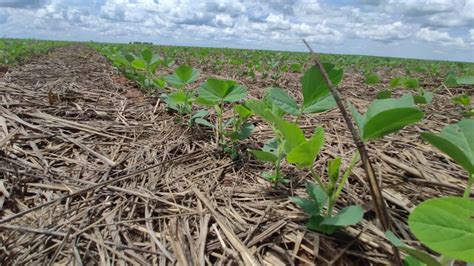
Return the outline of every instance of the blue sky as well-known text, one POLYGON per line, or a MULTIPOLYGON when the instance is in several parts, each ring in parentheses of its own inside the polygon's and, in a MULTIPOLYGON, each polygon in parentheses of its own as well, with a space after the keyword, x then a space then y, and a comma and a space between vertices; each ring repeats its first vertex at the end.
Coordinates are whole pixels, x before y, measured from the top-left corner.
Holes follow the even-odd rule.
POLYGON ((270 0, 266 1, 238 0, 205 1, 195 0, 55 0, 0 0, 0 36, 13 37, 89 41, 89 40, 115 42, 144 41, 160 44, 283 50, 306 51, 301 39, 306 39, 317 51, 329 53, 375 55, 429 59, 453 60, 474 62, 474 0, 340 0, 336 1, 318 0, 270 0))

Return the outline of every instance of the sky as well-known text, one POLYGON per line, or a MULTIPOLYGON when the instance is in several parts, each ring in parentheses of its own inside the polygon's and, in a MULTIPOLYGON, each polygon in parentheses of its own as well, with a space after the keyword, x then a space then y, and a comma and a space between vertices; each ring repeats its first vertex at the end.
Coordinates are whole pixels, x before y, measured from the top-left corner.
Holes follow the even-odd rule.
POLYGON ((315 51, 327 53, 371 55, 474 62, 474 0, 269 0, 265 1, 249 0, 221 0, 217 1, 199 0, 12 0, 0 0, 0 37, 50 39, 80 41, 123 42, 137 41, 168 45, 243 48, 296 51, 307 51, 301 39, 307 40, 315 51))

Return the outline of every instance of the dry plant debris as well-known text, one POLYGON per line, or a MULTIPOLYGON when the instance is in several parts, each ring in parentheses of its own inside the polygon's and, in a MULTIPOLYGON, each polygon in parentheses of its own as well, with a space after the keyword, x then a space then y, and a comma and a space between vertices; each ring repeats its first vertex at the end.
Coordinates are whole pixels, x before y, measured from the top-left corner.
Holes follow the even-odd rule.
MULTIPOLYGON (((134 85, 122 79, 104 57, 87 47, 76 45, 54 49, 49 55, 39 56, 20 66, 10 68, 0 81, 0 262, 7 265, 60 264, 118 264, 203 265, 207 264, 274 265, 371 265, 390 264, 391 248, 376 222, 362 168, 356 167, 343 192, 344 202, 363 204, 365 208, 365 221, 334 236, 327 236, 306 230, 304 213, 287 199, 290 195, 304 196, 304 176, 296 169, 286 165, 283 169, 293 178, 288 186, 273 187, 257 174, 264 166, 245 154, 239 161, 234 161, 216 150, 209 139, 212 134, 204 129, 189 129, 179 126, 156 98, 143 95, 134 85)), ((450 103, 447 92, 437 94, 432 105, 426 107, 427 117, 423 123, 369 145, 375 168, 383 178, 382 188, 397 230, 408 240, 416 241, 407 228, 406 217, 416 204, 425 199, 441 195, 460 195, 466 182, 459 167, 421 140, 415 132, 438 129, 456 119, 457 113, 446 108, 450 103)), ((338 155, 348 160, 355 147, 337 109, 300 121, 309 132, 318 124, 326 129, 326 144, 318 161, 323 166, 327 160, 338 155)), ((341 88, 344 97, 363 109, 377 92, 362 84, 362 77, 352 74, 346 75, 341 88)), ((270 129, 255 118, 256 132, 247 145, 253 146, 270 134, 270 129)), ((281 79, 286 86, 297 92, 298 76, 286 75, 281 79)), ((265 84, 247 84, 251 96, 262 96, 265 84)))

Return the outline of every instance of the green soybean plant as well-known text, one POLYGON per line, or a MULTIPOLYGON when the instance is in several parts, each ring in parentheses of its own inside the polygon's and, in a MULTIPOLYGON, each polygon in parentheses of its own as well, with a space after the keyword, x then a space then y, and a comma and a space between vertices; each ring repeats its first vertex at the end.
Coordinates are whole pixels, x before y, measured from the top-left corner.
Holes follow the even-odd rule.
POLYGON ((474 115, 474 107, 471 103, 471 97, 467 95, 463 94, 459 95, 458 95, 451 98, 451 101, 462 108, 461 112, 464 117, 473 117, 474 115))
POLYGON ((269 100, 268 93, 264 98, 264 100, 251 99, 246 102, 246 106, 252 110, 256 115, 260 117, 270 125, 274 134, 274 137, 266 142, 261 150, 250 150, 253 155, 259 160, 271 163, 273 167, 272 171, 268 172, 263 172, 262 176, 274 184, 287 181, 281 171, 281 163, 285 156, 285 151, 284 146, 285 140, 284 135, 280 133, 274 122, 276 118, 281 118, 286 113, 278 107, 275 103, 269 100))
MULTIPOLYGON (((311 216, 306 226, 311 230, 318 231, 323 233, 330 234, 341 228, 356 224, 362 220, 363 216, 363 210, 361 206, 355 205, 348 206, 342 209, 335 215, 333 213, 334 207, 339 196, 353 168, 359 159, 359 154, 355 153, 351 162, 340 178, 341 158, 339 157, 329 161, 327 166, 328 182, 324 183, 311 167, 311 172, 317 183, 309 182, 306 183, 306 191, 309 196, 309 199, 297 197, 290 197, 291 201, 300 207, 306 213, 311 216), (327 210, 324 211, 325 206, 327 206, 327 210)), ((304 152, 300 155, 309 155, 304 152)))
MULTIPOLYGON (((195 69, 186 65, 182 65, 177 68, 173 74, 165 77, 165 81, 171 86, 177 90, 169 94, 161 94, 162 99, 166 102, 168 108, 172 109, 177 111, 180 117, 180 121, 183 122, 184 120, 184 115, 192 113, 193 109, 193 102, 195 101, 195 97, 192 91, 186 90, 185 87, 195 81, 199 77, 199 72, 195 69)), ((192 124, 194 120, 199 117, 195 117, 188 123, 192 124)), ((197 114, 199 116, 204 117, 202 112, 197 114)))
POLYGON ((239 107, 235 107, 236 117, 232 117, 230 120, 224 121, 223 112, 225 103, 234 103, 243 100, 246 96, 247 92, 246 88, 231 80, 209 79, 197 89, 198 98, 196 99, 196 103, 207 107, 213 108, 217 116, 215 124, 212 128, 216 131, 216 144, 221 147, 226 151, 230 152, 232 156, 235 156, 235 151, 233 148, 233 143, 237 140, 247 138, 253 129, 252 125, 245 122, 250 115, 246 107, 242 105, 239 107), (230 132, 227 128, 231 128, 230 132))
POLYGON ((137 80, 142 86, 147 87, 154 87, 162 85, 161 81, 156 76, 156 70, 161 63, 159 54, 154 54, 150 49, 146 48, 140 52, 140 56, 135 56, 135 59, 131 62, 131 66, 135 69, 141 71, 142 73, 138 74, 137 80))
POLYGON ((445 197, 429 199, 418 205, 409 216, 408 225, 414 235, 427 247, 442 255, 436 259, 425 252, 408 247, 391 232, 385 232, 388 240, 411 256, 406 259, 429 265, 451 265, 453 260, 459 260, 467 262, 474 262, 474 201, 469 198, 474 180, 474 119, 464 119, 456 124, 448 125, 438 134, 427 132, 421 134, 423 139, 437 148, 466 170, 468 174, 468 183, 462 197, 445 197))
MULTIPOLYGON (((336 106, 336 102, 330 93, 327 85, 324 81, 323 77, 318 69, 314 66, 307 70, 301 80, 302 88, 301 90, 303 98, 303 102, 299 105, 293 97, 289 96, 286 92, 279 88, 270 88, 267 93, 269 99, 283 110, 287 114, 296 116, 296 122, 304 114, 317 113, 329 110, 336 106)), ((342 79, 343 73, 342 69, 337 69, 334 65, 327 63, 323 64, 323 65, 334 85, 339 84, 342 79)))
POLYGON ((366 141, 380 138, 388 134, 393 133, 403 128, 408 125, 418 122, 423 118, 424 114, 416 105, 413 96, 410 94, 405 94, 400 98, 378 99, 372 102, 368 107, 365 115, 361 115, 353 105, 349 103, 349 107, 357 125, 360 134, 363 141, 366 141))

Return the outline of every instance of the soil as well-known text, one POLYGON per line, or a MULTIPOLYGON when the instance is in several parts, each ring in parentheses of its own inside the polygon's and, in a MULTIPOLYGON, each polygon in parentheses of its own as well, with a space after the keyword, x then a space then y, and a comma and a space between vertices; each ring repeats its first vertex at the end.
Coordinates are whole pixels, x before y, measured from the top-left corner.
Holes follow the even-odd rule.
MULTIPOLYGON (((380 265, 393 263, 392 250, 376 220, 363 168, 355 167, 337 208, 359 203, 366 210, 363 222, 331 236, 309 231, 305 226, 308 217, 288 200, 289 196, 305 196, 306 173, 287 164, 283 167, 291 183, 273 187, 259 175, 269 167, 255 160, 244 151, 246 147, 257 147, 271 137, 271 130, 255 117, 256 132, 243 144, 240 158, 234 161, 214 147, 212 132, 204 128, 190 129, 175 122, 175 116, 166 111, 158 99, 144 94, 131 82, 120 76, 105 58, 86 46, 75 45, 55 49, 49 54, 36 57, 25 64, 9 69, 0 80, 0 260, 4 265, 42 264, 171 264, 186 265, 209 264, 326 265, 380 265)), ((427 130, 436 131, 462 117, 450 102, 448 95, 468 89, 458 88, 438 91, 432 105, 425 106, 426 116, 423 122, 368 145, 373 163, 378 172, 394 226, 394 231, 414 246, 419 246, 406 225, 407 216, 417 203, 430 198, 445 195, 460 195, 467 182, 465 173, 446 157, 420 139, 419 132, 427 130)), ((308 116, 300 122, 309 133, 319 124, 326 130, 326 143, 318 161, 320 173, 328 159, 341 155, 346 166, 355 149, 348 131, 337 109, 315 116, 308 116)), ((381 87, 363 85, 361 75, 346 76, 340 88, 343 96, 363 110, 381 87)), ((253 97, 261 96, 270 82, 247 79, 241 79, 253 97)), ((297 96, 300 74, 286 74, 278 83, 297 96)), ((216 76, 210 71, 203 70, 201 77, 216 76)), ((437 88, 428 84, 424 87, 430 91, 437 88)))

